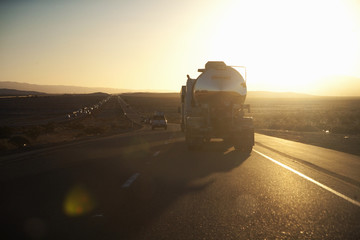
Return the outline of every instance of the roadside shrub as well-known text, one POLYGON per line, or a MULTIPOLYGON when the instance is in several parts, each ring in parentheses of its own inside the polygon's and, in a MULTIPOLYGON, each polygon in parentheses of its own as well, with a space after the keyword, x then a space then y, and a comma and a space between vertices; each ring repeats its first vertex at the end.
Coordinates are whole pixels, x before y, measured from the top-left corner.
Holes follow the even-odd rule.
POLYGON ((26 130, 25 131, 26 136, 30 137, 31 139, 36 140, 41 133, 42 131, 41 127, 37 126, 32 126, 34 127, 31 127, 26 130))
POLYGON ((0 151, 4 151, 8 150, 12 148, 14 148, 12 144, 10 144, 7 140, 3 139, 0 139, 0 151))
POLYGON ((10 138, 13 132, 13 129, 10 127, 6 126, 2 126, 1 128, 0 126, 0 138, 10 138))
POLYGON ((303 132, 313 132, 327 130, 334 133, 351 134, 359 134, 360 130, 360 108, 359 110, 360 99, 332 98, 315 98, 313 99, 251 99, 248 103, 252 104, 252 114, 254 121, 255 129, 289 130, 303 132))
POLYGON ((304 132, 315 132, 320 130, 314 126, 310 124, 305 124, 301 125, 295 126, 294 130, 304 132))
POLYGON ((54 122, 50 122, 48 123, 43 126, 44 128, 44 133, 52 133, 56 130, 55 129, 56 126, 54 122))
POLYGON ((29 145, 30 145, 30 143, 29 139, 28 139, 24 136, 14 136, 9 139, 9 144, 10 142, 13 146, 14 145, 19 148, 21 147, 25 147, 29 145))
POLYGON ((78 130, 83 129, 85 128, 84 124, 83 124, 79 122, 72 122, 68 124, 68 129, 74 130, 78 130))
POLYGON ((105 130, 103 128, 95 126, 90 126, 86 128, 85 127, 84 132, 89 135, 94 135, 103 134, 105 130))

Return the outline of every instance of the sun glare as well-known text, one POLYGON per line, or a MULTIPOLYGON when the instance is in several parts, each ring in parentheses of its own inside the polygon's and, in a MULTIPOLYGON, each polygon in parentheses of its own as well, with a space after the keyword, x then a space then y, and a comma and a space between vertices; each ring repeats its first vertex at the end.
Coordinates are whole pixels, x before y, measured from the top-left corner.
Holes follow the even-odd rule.
POLYGON ((351 17, 349 6, 339 1, 235 1, 221 9, 222 15, 216 18, 213 24, 217 35, 212 35, 209 49, 213 49, 213 54, 218 59, 223 59, 229 64, 239 64, 248 66, 248 73, 249 85, 257 89, 264 89, 276 91, 287 91, 306 92, 320 88, 323 83, 320 79, 333 75, 347 75, 356 74, 356 59, 360 51, 358 43, 360 39, 355 33, 356 24, 351 17))
POLYGON ((145 1, 141 4, 137 1, 110 1, 108 5, 100 1, 89 1, 77 0, 44 4, 40 1, 29 1, 19 4, 8 2, 0 12, 0 19, 3 24, 0 33, 0 81, 11 81, 50 85, 70 85, 140 90, 167 90, 178 91, 180 86, 186 81, 186 73, 193 77, 198 77, 197 69, 203 67, 207 61, 223 61, 229 65, 241 65, 247 67, 249 91, 292 91, 316 94, 324 88, 324 83, 334 76, 360 77, 360 2, 355 0, 304 0, 300 1, 278 0, 223 0, 145 1))

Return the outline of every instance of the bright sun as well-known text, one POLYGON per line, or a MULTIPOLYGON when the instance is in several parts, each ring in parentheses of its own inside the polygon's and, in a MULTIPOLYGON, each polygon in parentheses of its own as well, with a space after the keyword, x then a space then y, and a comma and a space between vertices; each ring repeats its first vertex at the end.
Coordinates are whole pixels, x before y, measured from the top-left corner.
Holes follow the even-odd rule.
POLYGON ((239 64, 247 66, 249 83, 253 88, 262 89, 269 89, 275 91, 285 91, 308 92, 314 89, 320 88, 323 83, 322 78, 333 75, 349 75, 356 70, 356 57, 360 51, 359 43, 360 37, 354 31, 356 26, 349 11, 349 6, 345 5, 340 1, 285 1, 268 1, 234 1, 229 5, 223 6, 222 15, 217 17, 212 24, 215 29, 216 35, 211 35, 210 48, 214 59, 222 59, 229 64, 239 64))

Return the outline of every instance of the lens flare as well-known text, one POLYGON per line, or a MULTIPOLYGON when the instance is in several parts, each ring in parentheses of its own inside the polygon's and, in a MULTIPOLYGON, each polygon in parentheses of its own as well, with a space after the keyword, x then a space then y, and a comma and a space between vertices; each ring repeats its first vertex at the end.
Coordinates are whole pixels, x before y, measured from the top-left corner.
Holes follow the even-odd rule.
POLYGON ((74 217, 83 215, 90 212, 94 209, 95 205, 95 202, 91 195, 86 188, 82 185, 74 185, 76 186, 72 187, 65 198, 64 205, 64 211, 67 216, 74 217))

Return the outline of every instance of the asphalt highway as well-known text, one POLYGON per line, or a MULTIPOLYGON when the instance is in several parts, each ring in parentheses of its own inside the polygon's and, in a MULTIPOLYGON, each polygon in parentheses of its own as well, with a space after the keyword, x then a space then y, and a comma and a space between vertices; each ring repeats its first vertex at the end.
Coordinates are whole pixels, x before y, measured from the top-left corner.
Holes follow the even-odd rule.
POLYGON ((4 157, 0 160, 0 219, 2 239, 280 239, 360 239, 360 157, 308 145, 257 134, 253 152, 249 155, 243 155, 221 141, 212 140, 201 151, 188 151, 178 125, 170 124, 167 131, 158 129, 153 131, 148 126, 136 131, 119 135, 91 139, 4 157))

